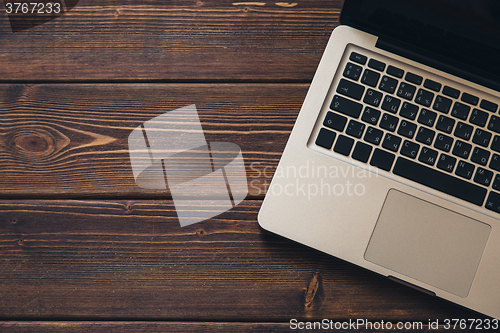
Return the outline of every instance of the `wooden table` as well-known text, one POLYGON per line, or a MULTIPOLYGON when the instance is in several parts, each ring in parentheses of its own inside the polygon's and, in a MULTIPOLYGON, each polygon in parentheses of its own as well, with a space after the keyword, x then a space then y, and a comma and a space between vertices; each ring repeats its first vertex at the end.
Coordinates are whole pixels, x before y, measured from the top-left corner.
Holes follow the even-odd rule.
POLYGON ((81 0, 74 9, 54 21, 13 34, 3 4, 0 4, 0 332, 205 332, 292 331, 290 320, 306 321, 367 319, 373 322, 422 322, 427 332, 429 320, 482 317, 478 314, 412 290, 347 263, 261 230, 256 219, 266 188, 275 169, 330 34, 338 22, 342 0, 316 0, 293 3, 271 2, 120 0, 81 0), (242 148, 250 189, 247 199, 230 211, 200 223, 181 228, 170 196, 166 191, 144 190, 135 185, 128 153, 127 137, 134 128, 159 114, 195 103, 208 141, 232 141, 242 148))

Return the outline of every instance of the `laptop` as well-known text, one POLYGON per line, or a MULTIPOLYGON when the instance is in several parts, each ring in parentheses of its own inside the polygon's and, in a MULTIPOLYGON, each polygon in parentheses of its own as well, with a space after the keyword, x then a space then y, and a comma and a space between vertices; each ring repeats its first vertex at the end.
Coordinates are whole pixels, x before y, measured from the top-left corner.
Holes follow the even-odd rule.
POLYGON ((495 0, 345 0, 340 19, 341 25, 333 31, 258 215, 259 224, 265 229, 373 271, 410 286, 492 317, 500 318, 500 142, 500 3, 495 0))

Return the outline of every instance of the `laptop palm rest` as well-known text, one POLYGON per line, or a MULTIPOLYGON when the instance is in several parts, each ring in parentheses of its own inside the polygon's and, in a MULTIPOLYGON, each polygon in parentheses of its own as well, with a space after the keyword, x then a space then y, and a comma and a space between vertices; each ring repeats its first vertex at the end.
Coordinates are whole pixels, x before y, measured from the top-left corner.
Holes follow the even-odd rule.
POLYGON ((491 230, 491 226, 391 188, 388 194, 364 256, 368 261, 448 292, 461 297, 467 296, 473 280, 491 230))

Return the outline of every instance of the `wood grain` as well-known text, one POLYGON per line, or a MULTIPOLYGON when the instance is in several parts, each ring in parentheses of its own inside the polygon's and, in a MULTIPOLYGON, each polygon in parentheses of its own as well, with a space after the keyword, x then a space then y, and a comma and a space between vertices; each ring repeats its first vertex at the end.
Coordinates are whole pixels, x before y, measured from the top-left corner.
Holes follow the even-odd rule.
MULTIPOLYGON (((13 322, 0 322, 0 328, 3 333, 17 333, 26 332, 49 333, 74 333, 87 332, 100 333, 104 332, 109 333, 161 333, 171 332, 174 333, 193 332, 200 333, 225 332, 229 333, 250 332, 288 332, 292 331, 290 323, 277 323, 271 322, 265 323, 261 323, 207 322, 192 322, 188 323, 172 322, 72 322, 65 321, 53 322, 13 322)), ((445 329, 444 325, 440 325, 438 329, 430 329, 427 322, 425 322, 421 329, 415 328, 415 331, 422 332, 451 331, 445 329)), ((321 329, 321 332, 340 332, 338 333, 352 332, 354 329, 337 329, 321 329)), ((361 325, 359 331, 368 332, 382 332, 388 330, 372 329, 364 329, 361 325)), ((399 323, 393 323, 395 327, 399 323)), ((335 321, 332 326, 335 327, 335 321)))
POLYGON ((144 320, 270 322, 288 323, 291 318, 345 320, 357 318, 391 321, 454 318, 474 318, 478 315, 396 284, 372 273, 263 231, 255 221, 261 201, 249 200, 215 218, 183 228, 179 226, 171 201, 66 201, 18 201, 0 200, 0 320, 144 320))
POLYGON ((17 333, 26 332, 49 333, 78 333, 82 332, 103 333, 164 333, 169 332, 176 333, 191 332, 216 333, 226 332, 230 333, 247 332, 290 332, 289 324, 277 323, 237 323, 223 322, 219 323, 205 322, 146 322, 63 322, 24 322, 0 322, 0 330, 4 333, 17 333))
POLYGON ((0 82, 45 82, 49 81, 84 82, 127 82, 150 81, 175 82, 240 82, 244 81, 275 82, 310 82, 331 32, 337 24, 342 0, 321 0, 293 2, 289 7, 279 2, 196 1, 192 0, 174 1, 151 0, 147 1, 113 1, 80 0, 77 6, 63 16, 50 22, 24 31, 13 33, 3 6, 0 4, 0 82))
POLYGON ((450 318, 484 318, 480 315, 398 285, 375 274, 263 231, 257 224, 257 214, 269 180, 277 164, 331 31, 338 23, 342 0, 315 0, 289 3, 180 0, 111 1, 83 0, 66 15, 32 29, 13 33, 1 2, 0 7, 0 140, 0 332, 247 332, 290 331, 289 322, 293 317, 307 322, 326 318, 336 321, 363 318, 375 321, 422 321, 450 318), (134 128, 157 115, 195 103, 208 142, 224 141, 237 143, 243 151, 250 192, 247 200, 231 210, 207 221, 181 228, 168 191, 142 190, 135 185, 128 154, 127 137, 134 128))
POLYGON ((67 84, 18 85, 0 84, 0 171, 0 198, 77 198, 82 197, 105 198, 169 198, 169 192, 140 189, 134 182, 128 150, 128 137, 135 128, 151 118, 187 105, 196 104, 207 142, 233 142, 241 148, 244 158, 251 197, 262 198, 278 162, 307 90, 308 86, 303 84, 67 84))

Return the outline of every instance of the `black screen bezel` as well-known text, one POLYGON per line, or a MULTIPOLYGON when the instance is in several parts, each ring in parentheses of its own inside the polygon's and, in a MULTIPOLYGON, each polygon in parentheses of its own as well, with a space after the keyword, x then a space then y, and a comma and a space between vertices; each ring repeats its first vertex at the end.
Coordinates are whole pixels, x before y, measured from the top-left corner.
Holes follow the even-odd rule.
MULTIPOLYGON (((494 89, 500 91, 500 14, 495 18, 490 18, 498 29, 487 29, 491 22, 485 22, 485 18, 474 16, 471 12, 455 6, 453 11, 447 11, 448 7, 439 9, 440 5, 444 6, 450 0, 394 0, 345 0, 340 19, 341 24, 351 26, 379 37, 380 44, 397 46, 397 50, 407 50, 403 56, 413 58, 407 54, 413 54, 419 57, 415 60, 465 78, 494 89), (466 75, 461 72, 470 73, 466 75)), ((500 0, 467 0, 476 5, 480 3, 497 7, 500 13, 500 0)), ((394 48, 388 50, 397 53, 394 48)))

